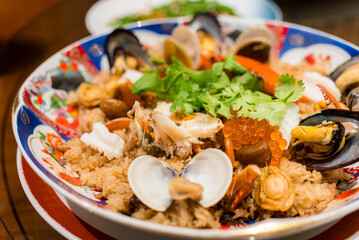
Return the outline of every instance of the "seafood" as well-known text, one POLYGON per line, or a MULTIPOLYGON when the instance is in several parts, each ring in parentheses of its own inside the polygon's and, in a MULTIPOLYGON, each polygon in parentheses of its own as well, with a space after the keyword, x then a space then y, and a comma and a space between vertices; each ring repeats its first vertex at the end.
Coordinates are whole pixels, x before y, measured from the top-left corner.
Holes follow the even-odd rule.
POLYGON ((261 175, 261 171, 257 165, 248 165, 245 169, 236 174, 233 178, 231 184, 228 189, 226 195, 229 199, 233 199, 232 204, 231 202, 230 210, 234 210, 237 205, 246 197, 249 195, 253 188, 255 184, 257 177, 261 175))
POLYGON ((357 161, 359 157, 359 150, 357 149, 357 145, 359 138, 358 130, 359 118, 359 114, 356 112, 346 110, 332 109, 325 109, 302 120, 299 127, 293 129, 291 133, 295 135, 291 144, 292 149, 298 158, 303 160, 308 169, 327 170, 339 168, 346 166, 357 161))
POLYGON ((172 198, 173 199, 182 201, 188 199, 192 199, 196 201, 200 201, 202 198, 203 187, 200 184, 192 182, 187 179, 183 177, 174 177, 169 183, 169 191, 172 198))
POLYGON ((342 94, 343 101, 345 101, 346 97, 350 92, 352 90, 357 87, 359 87, 359 56, 356 56, 345 62, 336 68, 329 76, 335 83, 337 87, 340 91, 342 94))
POLYGON ((78 97, 79 103, 85 106, 89 107, 93 107, 99 105, 101 101, 109 98, 110 97, 106 90, 100 87, 91 85, 87 83, 81 83, 81 84, 78 89, 78 97))
POLYGON ((175 28, 172 33, 172 37, 166 38, 164 42, 164 55, 166 63, 172 63, 172 57, 174 56, 187 67, 192 68, 196 68, 198 65, 200 53, 200 47, 198 38, 192 30, 187 27, 183 26, 178 26, 180 27, 175 28))
POLYGON ((270 166, 264 168, 262 174, 259 179, 258 183, 255 189, 255 200, 258 205, 265 209, 273 211, 286 211, 294 204, 295 200, 295 195, 291 179, 286 173, 282 171, 276 167, 270 166))
POLYGON ((358 112, 359 110, 359 87, 358 87, 354 89, 348 94, 348 95, 346 99, 346 104, 348 108, 352 111, 354 111, 358 112))
POLYGON ((148 67, 154 67, 154 64, 150 61, 148 56, 146 52, 143 48, 138 39, 131 31, 123 29, 117 29, 110 33, 106 39, 105 46, 105 51, 109 62, 110 68, 113 68, 113 73, 121 75, 125 70, 130 69, 136 69, 140 63, 141 64, 148 67))
POLYGON ((179 175, 177 171, 168 164, 154 157, 148 155, 144 155, 135 159, 131 164, 128 170, 128 179, 130 186, 137 198, 141 199, 141 202, 153 209, 159 211, 164 211, 171 205, 172 201, 168 188, 169 188, 168 184, 170 180, 179 175), (149 186, 154 186, 150 188, 149 186))
POLYGON ((209 207, 221 200, 230 184, 233 172, 232 165, 226 154, 219 150, 215 149, 207 149, 196 155, 182 170, 180 178, 174 178, 179 176, 178 172, 172 167, 166 163, 154 157, 147 155, 136 158, 131 164, 128 171, 128 175, 129 183, 136 196, 146 205, 155 210, 160 211, 165 211, 171 204, 173 200, 172 196, 178 199, 184 197, 194 196, 203 207, 209 207), (189 193, 195 191, 195 194, 189 193))
POLYGON ((217 18, 213 14, 205 12, 207 13, 200 13, 194 16, 190 23, 186 26, 181 25, 177 27, 172 31, 171 36, 165 39, 164 44, 164 55, 167 63, 172 63, 171 57, 175 57, 186 66, 193 69, 197 69, 200 59, 200 53, 212 55, 216 53, 222 53, 225 51, 224 38, 217 18))
POLYGON ((264 63, 268 62, 270 54, 272 44, 274 39, 271 33, 268 29, 262 28, 252 28, 240 34, 236 40, 232 52, 236 55, 244 56, 249 57, 260 62, 264 63))

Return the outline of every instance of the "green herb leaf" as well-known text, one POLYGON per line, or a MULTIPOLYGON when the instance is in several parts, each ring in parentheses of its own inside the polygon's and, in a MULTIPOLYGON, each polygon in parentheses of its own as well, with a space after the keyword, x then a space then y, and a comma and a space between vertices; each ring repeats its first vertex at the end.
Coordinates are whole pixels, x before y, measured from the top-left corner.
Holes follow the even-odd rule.
POLYGON ((173 64, 166 67, 166 75, 162 80, 157 72, 164 72, 163 68, 153 70, 143 75, 133 86, 133 92, 139 95, 144 91, 148 90, 153 92, 162 99, 173 100, 171 111, 183 116, 204 110, 213 116, 223 116, 227 118, 233 118, 231 110, 237 111, 237 115, 241 117, 249 117, 261 120, 266 119, 273 125, 278 125, 284 117, 286 113, 286 103, 295 101, 300 98, 304 89, 302 81, 295 84, 296 80, 293 76, 286 75, 282 75, 279 80, 282 84, 276 86, 275 98, 260 91, 263 89, 263 82, 259 78, 254 76, 250 71, 246 71, 241 65, 236 63, 234 56, 230 53, 223 62, 214 63, 209 72, 192 70, 186 67, 175 58, 172 59, 173 64), (237 75, 231 79, 227 75, 228 71, 237 75))
POLYGON ((233 78, 232 81, 242 85, 247 89, 254 91, 262 91, 264 85, 263 81, 258 81, 258 78, 253 75, 252 72, 248 71, 243 74, 244 75, 239 75, 233 78))
POLYGON ((304 90, 304 84, 301 80, 296 84, 295 85, 296 80, 293 75, 289 76, 288 74, 284 75, 284 74, 280 76, 279 80, 281 83, 281 85, 277 84, 275 90, 275 97, 285 102, 294 102, 298 100, 301 97, 304 90))
POLYGON ((163 64, 167 64, 164 60, 157 58, 153 57, 149 57, 149 60, 153 62, 163 64))
POLYGON ((249 117, 260 120, 267 119, 270 123, 270 124, 275 126, 280 124, 280 121, 285 117, 286 111, 286 105, 284 102, 280 101, 270 101, 272 102, 262 103, 256 106, 254 110, 250 112, 249 117))
POLYGON ((132 92, 138 95, 140 95, 145 91, 147 90, 156 93, 156 95, 160 97, 160 98, 165 97, 164 82, 157 73, 158 72, 151 72, 145 74, 132 85, 132 92))
POLYGON ((232 72, 239 74, 243 74, 247 71, 245 67, 240 64, 235 60, 235 56, 231 53, 227 55, 224 61, 224 69, 225 69, 232 72))

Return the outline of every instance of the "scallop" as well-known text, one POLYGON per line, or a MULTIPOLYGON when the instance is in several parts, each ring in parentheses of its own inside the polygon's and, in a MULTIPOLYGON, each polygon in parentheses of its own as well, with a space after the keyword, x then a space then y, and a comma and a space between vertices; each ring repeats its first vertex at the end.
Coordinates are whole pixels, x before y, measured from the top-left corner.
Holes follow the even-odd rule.
MULTIPOLYGON (((178 172, 168 164, 152 156, 147 155, 136 158, 131 164, 128 171, 128 177, 129 183, 135 195, 140 199, 143 204, 152 209, 158 211, 165 211, 171 204, 173 200, 169 191, 169 182, 174 178, 179 176, 178 172)), ((222 199, 226 192, 232 180, 233 170, 231 162, 225 153, 217 149, 206 149, 195 156, 182 170, 181 176, 194 183, 200 184, 203 188, 202 199, 198 202, 204 207, 209 207, 214 205, 222 199)))

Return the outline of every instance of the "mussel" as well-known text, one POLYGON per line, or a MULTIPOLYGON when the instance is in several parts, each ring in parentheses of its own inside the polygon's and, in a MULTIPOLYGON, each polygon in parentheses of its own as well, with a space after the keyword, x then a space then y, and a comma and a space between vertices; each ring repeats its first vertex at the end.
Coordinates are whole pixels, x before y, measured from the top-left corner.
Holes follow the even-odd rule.
POLYGON ((147 67, 154 67, 154 64, 150 61, 146 51, 142 46, 140 42, 136 36, 130 31, 125 29, 116 29, 111 33, 107 36, 105 44, 105 51, 108 58, 109 64, 111 69, 118 63, 119 67, 120 65, 121 70, 125 70, 133 68, 140 64, 147 67))
POLYGON ((128 171, 128 177, 129 183, 135 195, 148 207, 158 211, 165 211, 171 204, 174 198, 178 199, 178 195, 183 196, 194 195, 190 192, 197 189, 202 193, 202 197, 194 196, 204 208, 212 206, 222 199, 226 192, 231 182, 233 171, 232 165, 230 160, 225 153, 217 149, 206 149, 199 153, 182 169, 181 178, 176 178, 180 175, 175 169, 165 162, 151 156, 147 155, 136 158, 131 164, 128 171), (174 178, 181 181, 172 182, 174 178), (169 187, 181 188, 179 189, 169 189, 169 187), (178 194, 180 191, 187 191, 184 193, 178 194), (171 193, 177 193, 172 197, 171 193), (183 180, 182 177, 190 181, 183 180))
MULTIPOLYGON (((223 43, 224 39, 220 24, 219 23, 216 16, 208 12, 203 12, 205 13, 200 13, 195 15, 192 20, 189 24, 189 26, 197 32, 201 32, 201 31, 215 39, 217 42, 218 40, 217 44, 223 43)), ((220 48, 219 51, 221 51, 220 48)))
POLYGON ((304 163, 308 169, 324 171, 343 167, 353 163, 359 161, 359 147, 358 149, 359 137, 358 129, 359 121, 359 112, 355 112, 341 109, 325 109, 306 118, 300 122, 300 126, 292 130, 292 135, 294 134, 291 144, 290 149, 296 160, 304 163), (295 131, 305 131, 302 133, 295 131))
POLYGON ((358 87, 359 87, 359 56, 356 56, 345 62, 339 66, 330 74, 327 76, 330 78, 334 81, 336 85, 342 94, 342 100, 344 101, 346 100, 346 96, 354 89, 358 87))
POLYGON ((346 104, 348 108, 352 111, 354 111, 359 112, 359 87, 356 88, 352 90, 351 90, 346 99, 346 104))

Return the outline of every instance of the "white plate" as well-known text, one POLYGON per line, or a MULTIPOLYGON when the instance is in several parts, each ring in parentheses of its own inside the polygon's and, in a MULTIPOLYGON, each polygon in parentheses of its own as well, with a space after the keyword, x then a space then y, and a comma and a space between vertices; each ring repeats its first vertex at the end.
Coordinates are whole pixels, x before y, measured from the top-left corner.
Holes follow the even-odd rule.
MULTIPOLYGON (((85 23, 88 30, 91 34, 100 34, 109 32, 113 29, 109 23, 118 17, 122 17, 151 8, 151 6, 158 6, 171 1, 172 0, 136 0, 132 1, 126 0, 102 0, 95 3, 88 11, 85 18, 85 23)), ((237 15, 246 18, 260 18, 278 20, 282 20, 282 11, 273 1, 267 0, 216 0, 220 3, 231 7, 237 15)))

